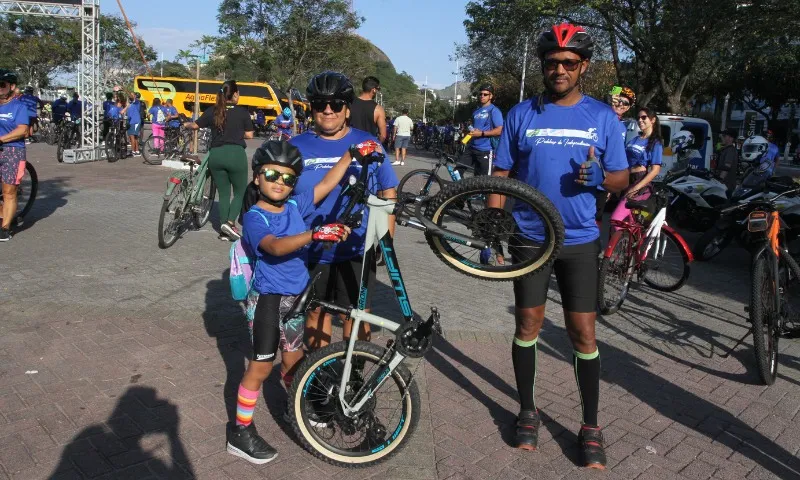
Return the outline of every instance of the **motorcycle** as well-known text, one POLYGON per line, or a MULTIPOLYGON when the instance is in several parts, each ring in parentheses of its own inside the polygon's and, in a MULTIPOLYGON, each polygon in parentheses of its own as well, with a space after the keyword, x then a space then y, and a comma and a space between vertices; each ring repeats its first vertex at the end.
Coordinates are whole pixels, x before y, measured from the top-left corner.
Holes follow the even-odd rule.
MULTIPOLYGON (((693 250, 695 260, 706 261, 715 257, 735 239, 740 246, 749 250, 753 247, 754 243, 750 233, 747 229, 747 220, 750 212, 749 205, 764 199, 768 199, 796 187, 791 177, 776 177, 764 181, 763 187, 758 187, 758 172, 753 172, 745 180, 741 186, 737 188, 740 200, 733 204, 721 209, 719 218, 712 227, 701 236, 696 243, 693 250)), ((800 231, 800 196, 796 195, 782 197, 776 201, 776 207, 791 230, 787 233, 787 241, 793 240, 800 231)))

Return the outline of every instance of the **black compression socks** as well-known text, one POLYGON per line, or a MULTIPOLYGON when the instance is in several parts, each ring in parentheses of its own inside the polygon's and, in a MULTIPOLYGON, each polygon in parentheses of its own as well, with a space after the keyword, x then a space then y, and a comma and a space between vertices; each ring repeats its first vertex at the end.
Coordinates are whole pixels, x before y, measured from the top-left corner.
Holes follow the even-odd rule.
POLYGON ((512 346, 512 358, 517 386, 519 396, 522 410, 535 410, 535 403, 534 396, 536 372, 537 348, 538 337, 530 341, 524 341, 515 337, 512 346))
POLYGON ((581 400, 583 416, 582 421, 583 425, 598 426, 597 422, 599 399, 600 363, 599 350, 596 349, 594 353, 586 354, 574 351, 574 364, 575 374, 581 400))

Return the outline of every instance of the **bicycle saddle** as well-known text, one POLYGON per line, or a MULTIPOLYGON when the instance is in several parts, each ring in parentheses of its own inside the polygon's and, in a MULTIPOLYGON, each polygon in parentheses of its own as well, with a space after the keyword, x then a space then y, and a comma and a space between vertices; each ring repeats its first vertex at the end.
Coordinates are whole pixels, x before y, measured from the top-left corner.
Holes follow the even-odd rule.
POLYGON ((652 203, 650 199, 642 200, 635 200, 629 199, 626 203, 627 208, 632 209, 644 210, 648 211, 652 208, 652 203))
POLYGON ((200 157, 196 155, 184 154, 185 155, 181 155, 180 159, 182 162, 189 163, 193 163, 200 164, 202 160, 201 159, 200 157))

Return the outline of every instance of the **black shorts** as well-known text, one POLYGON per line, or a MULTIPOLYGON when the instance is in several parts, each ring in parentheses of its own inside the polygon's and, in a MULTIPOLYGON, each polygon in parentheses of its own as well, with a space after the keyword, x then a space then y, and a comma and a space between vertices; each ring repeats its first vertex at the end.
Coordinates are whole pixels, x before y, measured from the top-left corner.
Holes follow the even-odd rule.
POLYGON ((488 175, 490 166, 490 151, 480 151, 470 147, 470 153, 475 175, 488 175))
MULTIPOLYGON (((331 264, 309 264, 309 274, 312 280, 320 273, 322 274, 315 284, 316 297, 321 300, 334 303, 341 306, 357 306, 359 294, 363 260, 361 256, 353 259, 331 264)), ((372 292, 376 273, 376 264, 372 261, 370 278, 367 291, 372 292)), ((366 303, 369 305, 369 296, 366 303)))
MULTIPOLYGON (((596 307, 599 272, 599 261, 600 243, 599 239, 588 243, 562 247, 558 257, 551 266, 529 277, 514 282, 515 306, 519 308, 537 307, 545 304, 551 276, 554 269, 564 311, 580 313, 595 312, 596 307)), ((515 234, 509 242, 509 250, 515 262, 524 259, 527 249, 518 247, 534 247, 537 243, 515 234)))
POLYGON ((596 211, 595 220, 598 222, 602 221, 607 201, 610 194, 604 190, 597 189, 595 192, 596 206, 596 211))
POLYGON ((303 334, 305 323, 304 318, 299 316, 294 319, 290 319, 285 325, 281 325, 283 319, 291 309, 297 297, 292 295, 266 294, 256 295, 252 297, 257 299, 252 323, 253 361, 268 362, 274 361, 277 350, 280 345, 284 351, 295 351, 302 347, 303 334))

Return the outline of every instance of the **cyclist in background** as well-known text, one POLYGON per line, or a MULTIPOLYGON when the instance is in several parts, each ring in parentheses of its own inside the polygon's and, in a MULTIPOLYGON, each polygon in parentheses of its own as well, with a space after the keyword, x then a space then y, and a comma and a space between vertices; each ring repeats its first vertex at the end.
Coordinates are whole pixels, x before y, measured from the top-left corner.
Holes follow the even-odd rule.
POLYGON ((472 114, 473 122, 470 132, 472 136, 470 147, 470 152, 475 175, 486 175, 490 174, 493 153, 492 141, 501 135, 503 127, 503 118, 501 110, 492 104, 494 90, 492 85, 486 84, 480 87, 478 94, 480 105, 472 114))
POLYGON ((28 124, 28 134, 25 142, 29 144, 34 141, 33 136, 38 129, 38 111, 43 103, 39 97, 35 96, 33 86, 26 86, 23 94, 18 99, 25 105, 28 110, 29 119, 28 124))
POLYGON ((53 102, 51 107, 52 111, 52 120, 55 125, 59 125, 63 120, 68 110, 67 98, 66 94, 61 94, 60 97, 53 102))
MULTIPOLYGON (((580 92, 579 83, 588 68, 594 47, 591 37, 583 28, 566 23, 554 26, 539 37, 537 48, 542 67, 544 92, 517 105, 508 112, 497 153, 494 176, 507 177, 513 171, 514 177, 538 189, 551 200, 563 218, 565 229, 565 243, 552 266, 532 276, 514 282, 516 331, 512 346, 512 359, 521 406, 516 425, 515 446, 530 451, 538 448, 538 431, 540 420, 534 397, 537 368, 537 343, 545 315, 545 306, 551 273, 555 272, 562 303, 566 328, 574 350, 572 361, 582 407, 581 426, 578 439, 584 466, 602 469, 606 466, 604 443, 598 420, 600 385, 600 359, 595 336, 596 306, 598 279, 599 230, 595 222, 595 190, 600 185, 613 192, 619 192, 629 184, 623 130, 617 116, 604 104, 580 92)), ((541 239, 541 218, 532 212, 515 210, 513 214, 522 235, 513 237, 508 248, 515 262, 525 261, 541 239)), ((502 198, 492 194, 488 200, 488 207, 502 208, 502 198)))
POLYGON ((130 93, 128 97, 129 102, 122 112, 126 115, 128 122, 128 128, 127 132, 132 152, 131 156, 141 156, 139 149, 139 138, 143 122, 143 118, 140 107, 141 107, 141 103, 134 93, 130 93))
POLYGON ((193 130, 204 128, 211 128, 211 140, 208 161, 208 167, 219 193, 219 209, 221 223, 221 239, 237 240, 242 237, 234 223, 241 211, 244 197, 249 181, 245 139, 252 139, 254 135, 254 126, 246 108, 237 105, 240 97, 236 80, 227 80, 222 85, 217 95, 215 106, 206 109, 197 121, 184 123, 185 128, 193 130), (231 190, 233 190, 233 196, 231 200, 231 190))
MULTIPOLYGON (((620 121, 622 121, 624 116, 630 109, 634 105, 636 100, 636 96, 633 90, 627 87, 614 86, 609 93, 608 97, 608 101, 620 121)), ((598 226, 601 226, 603 216, 606 204, 612 194, 606 192, 600 185, 596 192, 596 215, 595 219, 598 226)))
POLYGON ((166 100, 166 104, 164 107, 166 113, 167 125, 168 129, 176 129, 180 128, 180 115, 177 109, 174 105, 173 99, 170 98, 166 100))
POLYGON ((263 109, 259 108, 256 111, 255 127, 257 131, 263 134, 266 126, 266 118, 263 109))
POLYGON ((163 148, 165 136, 166 118, 166 112, 165 108, 161 106, 161 102, 160 98, 154 98, 152 107, 148 111, 149 115, 150 113, 152 134, 154 138, 154 147, 158 149, 163 148))
POLYGON ((106 92, 106 100, 102 103, 104 117, 103 122, 102 139, 104 141, 111 126, 113 121, 112 117, 109 114, 110 109, 117 103, 113 99, 113 92, 106 92))
POLYGON ((79 93, 75 91, 72 95, 72 100, 68 102, 67 107, 67 112, 70 116, 70 119, 74 122, 82 118, 82 101, 79 100, 79 93))
POLYGON ((278 133, 281 135, 281 138, 289 139, 294 136, 292 113, 289 107, 286 107, 280 115, 275 119, 274 124, 278 133))
POLYGON ((3 201, 2 210, 2 224, 0 224, 0 242, 8 242, 11 238, 11 224, 17 209, 17 189, 24 174, 26 163, 26 149, 24 140, 28 133, 29 108, 15 97, 15 90, 18 79, 16 73, 5 69, 0 69, 0 148, 0 182, 2 186, 3 201))

